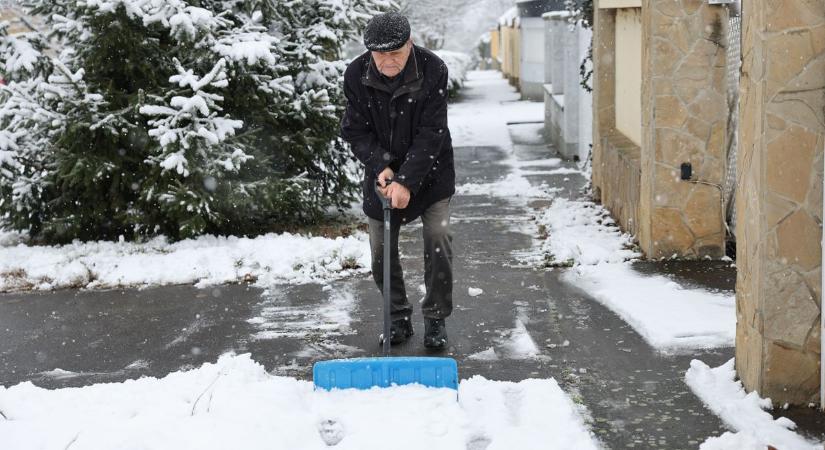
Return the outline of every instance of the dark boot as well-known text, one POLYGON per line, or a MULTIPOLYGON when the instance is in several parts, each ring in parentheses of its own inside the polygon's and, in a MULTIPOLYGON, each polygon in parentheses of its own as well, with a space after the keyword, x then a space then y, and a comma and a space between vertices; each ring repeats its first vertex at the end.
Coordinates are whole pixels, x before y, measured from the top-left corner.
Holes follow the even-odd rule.
MULTIPOLYGON (((413 327, 410 318, 407 317, 393 320, 391 324, 391 334, 390 341, 391 345, 397 345, 405 342, 408 338, 414 334, 413 327)), ((383 333, 379 338, 379 345, 383 345, 383 333)))
POLYGON ((447 343, 447 335, 445 321, 444 319, 425 319, 425 326, 424 345, 428 348, 444 348, 447 343))

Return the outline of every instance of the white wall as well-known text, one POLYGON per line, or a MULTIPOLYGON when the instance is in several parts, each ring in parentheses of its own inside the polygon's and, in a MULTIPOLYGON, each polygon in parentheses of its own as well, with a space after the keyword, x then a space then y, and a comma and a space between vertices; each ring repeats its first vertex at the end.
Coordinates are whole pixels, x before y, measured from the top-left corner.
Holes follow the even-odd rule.
POLYGON ((521 18, 521 40, 522 44, 521 53, 521 81, 531 83, 544 83, 544 64, 545 42, 544 21, 540 18, 521 18))
POLYGON ((548 85, 545 100, 546 134, 565 158, 578 157, 580 162, 588 159, 593 138, 592 97, 581 85, 580 66, 587 54, 591 43, 592 31, 577 25, 573 27, 568 23, 566 12, 553 12, 545 14, 546 28, 546 50, 545 73, 552 86, 548 85))
MULTIPOLYGON (((589 157, 590 147, 593 142, 593 132, 592 93, 585 91, 580 85, 579 108, 579 130, 578 153, 580 161, 584 161, 589 157)), ((579 55, 579 64, 575 69, 578 75, 579 66, 586 55, 590 46, 592 37, 592 30, 577 27, 577 32, 579 55)), ((588 68, 592 70, 592 63, 588 62, 588 68)), ((589 86, 592 86, 592 78, 589 86)))

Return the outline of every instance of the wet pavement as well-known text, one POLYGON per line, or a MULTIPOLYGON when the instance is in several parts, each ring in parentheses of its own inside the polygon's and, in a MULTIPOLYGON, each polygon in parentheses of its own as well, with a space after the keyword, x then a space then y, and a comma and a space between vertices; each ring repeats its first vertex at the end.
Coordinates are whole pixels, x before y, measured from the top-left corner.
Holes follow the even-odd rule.
MULTIPOLYGON (((462 380, 478 374, 489 379, 518 381, 528 378, 555 378, 571 397, 587 409, 589 426, 606 448, 695 448, 707 438, 728 430, 690 391, 683 379, 691 360, 697 357, 714 368, 733 357, 733 348, 669 355, 654 350, 618 316, 560 278, 565 269, 539 270, 525 265, 519 255, 536 247, 537 241, 531 218, 542 201, 527 204, 487 195, 457 195, 451 204, 455 259, 455 313, 447 320, 450 348, 441 354, 428 351, 422 346, 423 326, 417 301, 423 296, 417 286, 424 284, 420 220, 402 229, 401 249, 409 298, 414 304, 415 335, 406 344, 393 348, 394 355, 447 355, 457 359, 462 380), (537 346, 518 345, 527 334, 537 346), (470 286, 484 291, 474 298, 467 293, 470 286)), ((377 339, 381 326, 381 296, 368 275, 322 284, 273 286, 268 292, 245 285, 226 285, 203 289, 183 285, 133 290, 0 294, 0 386, 31 380, 44 387, 76 386, 166 374, 216 360, 224 351, 249 352, 272 373, 309 379, 313 362, 323 359, 381 355, 377 339)), ((635 264, 639 272, 666 274, 681 283, 731 292, 735 284, 735 269, 730 263, 658 261, 635 264)), ((509 171, 506 151, 490 147, 456 148, 457 184, 490 182, 503 178, 509 171)), ((530 181, 560 188, 559 196, 581 199, 586 181, 582 175, 538 175, 529 175, 530 181)), ((544 144, 517 144, 513 156, 520 160, 545 159, 554 155, 544 144)))

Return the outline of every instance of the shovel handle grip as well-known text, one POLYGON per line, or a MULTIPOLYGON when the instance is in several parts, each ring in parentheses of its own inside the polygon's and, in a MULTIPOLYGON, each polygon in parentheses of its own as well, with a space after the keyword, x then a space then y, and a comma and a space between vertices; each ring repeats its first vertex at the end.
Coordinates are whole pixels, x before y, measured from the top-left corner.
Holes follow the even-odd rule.
MULTIPOLYGON (((384 209, 391 209, 390 200, 384 197, 381 192, 379 188, 381 187, 377 179, 376 181, 375 186, 375 191, 381 202, 384 209)), ((386 185, 391 184, 394 180, 391 178, 385 178, 386 185)))

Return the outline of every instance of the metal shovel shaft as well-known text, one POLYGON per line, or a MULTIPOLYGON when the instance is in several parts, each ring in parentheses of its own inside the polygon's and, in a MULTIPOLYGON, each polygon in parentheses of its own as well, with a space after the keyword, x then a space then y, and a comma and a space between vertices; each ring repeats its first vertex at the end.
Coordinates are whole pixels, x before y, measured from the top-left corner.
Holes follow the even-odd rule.
MULTIPOLYGON (((384 230, 383 249, 383 319, 384 323, 383 330, 383 352, 385 356, 390 356, 391 336, 391 304, 390 295, 391 289, 390 270, 391 224, 391 207, 390 200, 385 198, 379 190, 379 186, 376 182, 375 190, 383 206, 383 226, 384 230)), ((392 183, 392 179, 386 179, 386 184, 392 183)))
POLYGON ((390 267, 391 225, 390 220, 391 214, 391 210, 385 202, 384 211, 384 241, 383 250, 384 254, 383 263, 383 287, 384 309, 384 330, 383 351, 386 357, 390 355, 391 323, 390 276, 390 267))

